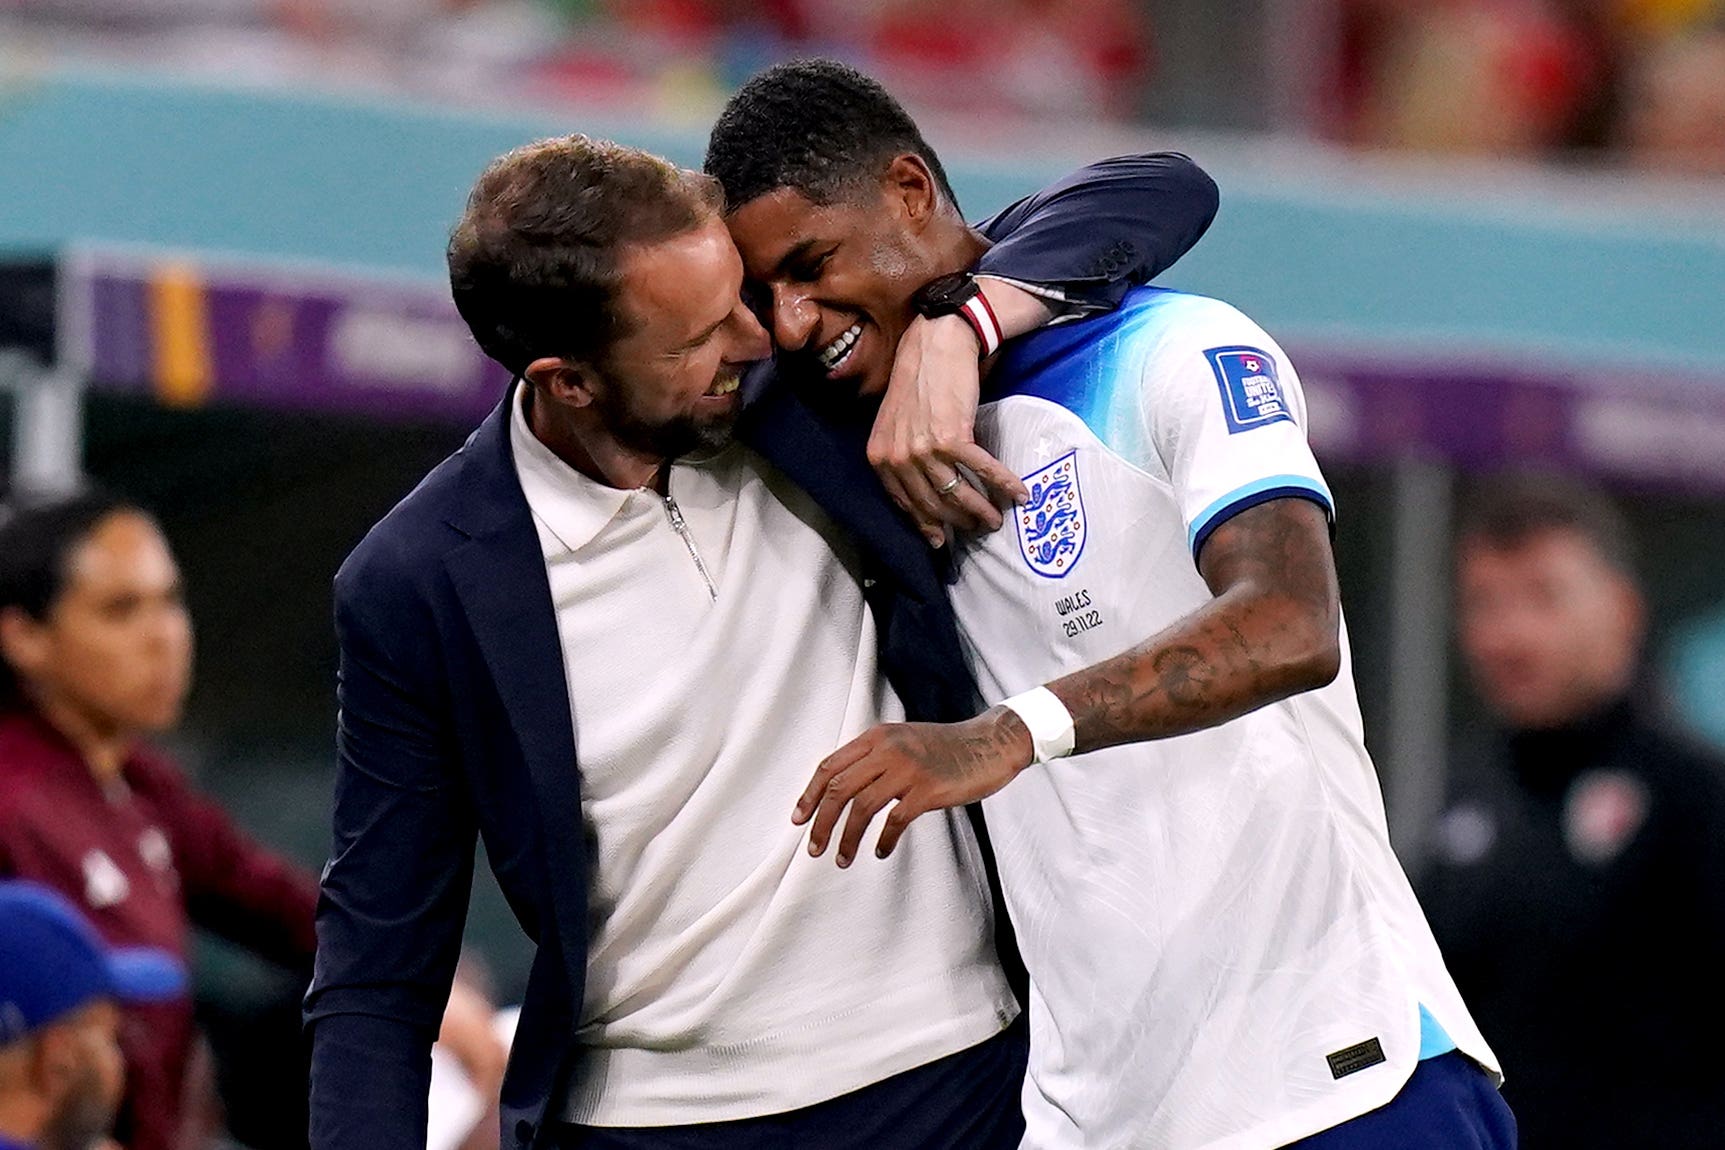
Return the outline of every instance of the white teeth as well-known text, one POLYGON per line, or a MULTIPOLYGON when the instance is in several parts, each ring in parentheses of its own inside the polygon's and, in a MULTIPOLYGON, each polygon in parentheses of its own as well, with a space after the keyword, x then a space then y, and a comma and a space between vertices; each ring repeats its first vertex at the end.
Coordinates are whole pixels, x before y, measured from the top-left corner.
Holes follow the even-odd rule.
POLYGON ((821 366, 829 371, 838 366, 847 358, 861 333, 861 324, 854 324, 833 341, 817 352, 817 359, 821 366))

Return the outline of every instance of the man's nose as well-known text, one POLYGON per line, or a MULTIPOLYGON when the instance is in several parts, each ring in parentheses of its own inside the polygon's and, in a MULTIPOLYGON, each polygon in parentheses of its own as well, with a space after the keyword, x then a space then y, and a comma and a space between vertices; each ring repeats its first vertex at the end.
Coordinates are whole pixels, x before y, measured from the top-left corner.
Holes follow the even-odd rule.
POLYGON ((773 337, 780 348, 787 350, 802 350, 814 335, 818 326, 819 316, 818 308, 802 293, 777 286, 773 287, 773 337))
POLYGON ((761 325, 761 320, 747 304, 738 300, 737 309, 730 314, 735 324, 730 328, 734 341, 723 359, 732 364, 751 364, 757 360, 770 359, 773 354, 773 342, 761 325))
POLYGON ((742 328, 742 337, 744 349, 743 358, 751 361, 769 358, 772 354, 773 344, 765 328, 751 309, 744 306, 739 308, 742 328))

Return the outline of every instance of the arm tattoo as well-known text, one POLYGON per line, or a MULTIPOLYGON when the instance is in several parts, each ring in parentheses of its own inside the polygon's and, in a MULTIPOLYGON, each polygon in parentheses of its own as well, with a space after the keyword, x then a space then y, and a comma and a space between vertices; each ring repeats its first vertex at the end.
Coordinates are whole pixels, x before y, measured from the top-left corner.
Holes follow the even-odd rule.
POLYGON ((1199 567, 1215 597, 1206 605, 1130 651, 1049 684, 1074 715, 1079 751, 1187 733, 1223 723, 1264 705, 1325 683, 1337 672, 1340 611, 1326 518, 1321 508, 1305 499, 1283 498, 1243 511, 1215 530, 1202 552, 1199 567))
POLYGON ((926 767, 930 773, 947 782, 958 783, 984 773, 988 767, 998 763, 1004 753, 1012 749, 1015 738, 1011 730, 1000 724, 987 725, 975 733, 966 733, 955 739, 944 737, 942 727, 929 732, 916 723, 893 728, 892 738, 900 744, 899 750, 926 767))

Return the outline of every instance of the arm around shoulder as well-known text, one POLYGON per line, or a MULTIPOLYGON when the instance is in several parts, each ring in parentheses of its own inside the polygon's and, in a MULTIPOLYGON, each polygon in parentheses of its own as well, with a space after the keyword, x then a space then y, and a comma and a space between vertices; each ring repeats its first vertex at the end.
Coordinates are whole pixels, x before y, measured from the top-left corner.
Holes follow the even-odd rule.
POLYGON ((1175 151, 1118 156, 1091 164, 1033 195, 1015 203, 979 226, 995 243, 976 269, 976 273, 1051 288, 1076 304, 1114 308, 1133 285, 1145 283, 1169 269, 1203 237, 1219 209, 1219 191, 1214 181, 1190 158, 1175 151))

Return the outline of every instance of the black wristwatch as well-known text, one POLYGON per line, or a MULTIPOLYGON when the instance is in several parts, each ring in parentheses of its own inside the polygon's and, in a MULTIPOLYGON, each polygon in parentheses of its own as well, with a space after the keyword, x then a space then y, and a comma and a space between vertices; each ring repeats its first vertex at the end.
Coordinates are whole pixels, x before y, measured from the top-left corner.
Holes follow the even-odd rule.
POLYGON ((920 315, 931 319, 956 314, 967 321, 978 338, 981 358, 985 358, 998 350, 1003 338, 1000 325, 973 275, 967 272, 958 272, 942 276, 924 285, 912 298, 912 306, 920 315))

